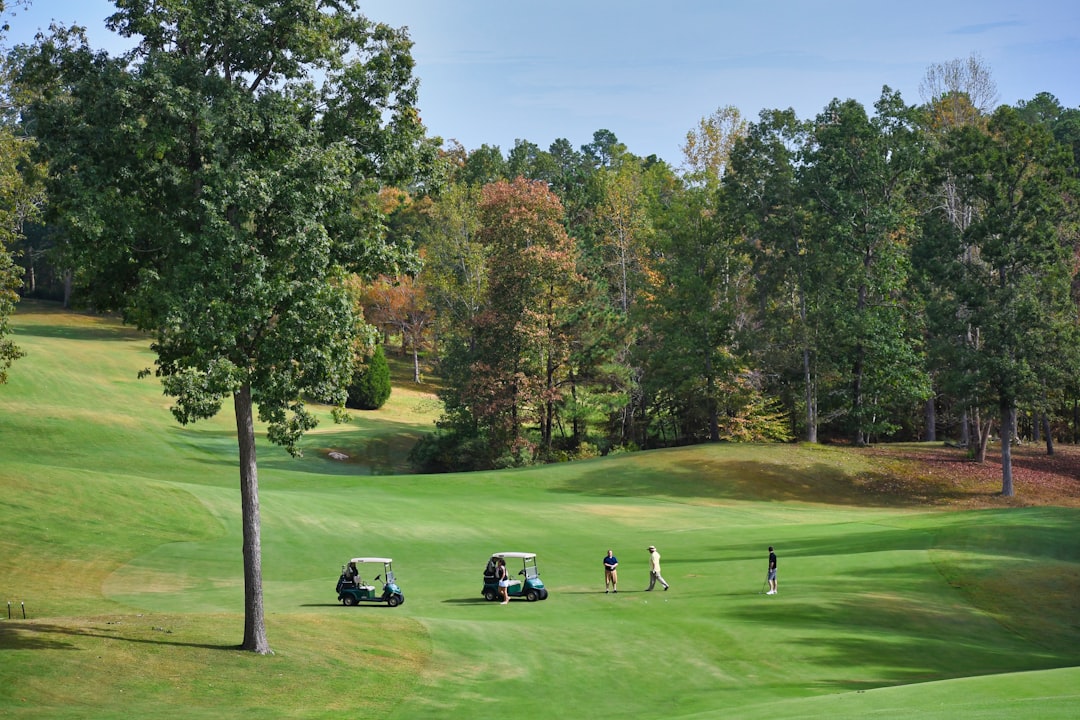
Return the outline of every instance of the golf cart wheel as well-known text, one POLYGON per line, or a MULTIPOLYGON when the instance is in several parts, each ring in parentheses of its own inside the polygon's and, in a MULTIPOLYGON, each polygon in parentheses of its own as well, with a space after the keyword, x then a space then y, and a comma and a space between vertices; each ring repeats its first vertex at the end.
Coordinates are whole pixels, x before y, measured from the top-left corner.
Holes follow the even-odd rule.
POLYGON ((391 594, 387 599, 387 603, 389 607, 395 607, 399 605, 403 600, 403 598, 395 594, 391 594))
POLYGON ((483 593, 484 599, 488 601, 494 601, 497 599, 497 595, 494 591, 489 589, 485 589, 483 593))
POLYGON ((342 603, 346 606, 354 606, 357 602, 355 597, 351 595, 344 595, 342 598, 342 603))
POLYGON ((536 590, 529 590, 526 594, 526 599, 530 602, 534 602, 541 598, 540 597, 536 590))
POLYGON ((548 597, 548 592, 546 588, 540 590, 540 600, 546 600, 548 597))

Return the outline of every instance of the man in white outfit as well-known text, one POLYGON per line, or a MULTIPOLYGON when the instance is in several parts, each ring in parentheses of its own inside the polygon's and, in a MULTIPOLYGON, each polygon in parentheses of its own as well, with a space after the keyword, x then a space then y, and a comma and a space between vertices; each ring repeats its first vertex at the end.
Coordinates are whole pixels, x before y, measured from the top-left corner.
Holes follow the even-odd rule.
POLYGON ((657 581, 663 586, 665 591, 669 589, 669 585, 664 579, 661 574, 660 561, 660 555, 654 546, 650 545, 648 548, 650 555, 650 582, 647 591, 652 591, 657 581))

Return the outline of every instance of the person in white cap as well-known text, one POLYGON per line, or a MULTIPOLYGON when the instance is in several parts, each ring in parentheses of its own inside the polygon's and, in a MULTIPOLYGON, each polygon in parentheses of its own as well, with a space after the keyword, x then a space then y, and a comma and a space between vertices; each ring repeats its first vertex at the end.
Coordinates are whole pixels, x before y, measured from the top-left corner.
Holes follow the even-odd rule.
POLYGON ((664 579, 661 574, 660 561, 660 556, 655 546, 651 545, 647 548, 650 554, 650 582, 647 591, 652 591, 657 581, 663 586, 665 591, 669 590, 669 585, 664 579))

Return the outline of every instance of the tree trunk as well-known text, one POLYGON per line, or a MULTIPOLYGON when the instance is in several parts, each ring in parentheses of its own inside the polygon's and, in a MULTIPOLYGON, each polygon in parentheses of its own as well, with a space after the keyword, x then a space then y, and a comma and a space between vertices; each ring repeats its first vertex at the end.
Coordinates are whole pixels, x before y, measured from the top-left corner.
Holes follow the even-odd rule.
POLYGON ((717 442, 720 440, 718 416, 718 410, 716 398, 715 379, 713 370, 712 355, 711 348, 707 347, 705 353, 705 370, 707 378, 707 396, 706 400, 707 406, 709 429, 709 438, 711 442, 717 442))
POLYGON ((1080 399, 1074 398, 1073 411, 1073 443, 1076 444, 1080 441, 1080 399))
POLYGON ((242 649, 265 655, 272 653, 266 634, 261 571, 261 532, 254 428, 250 385, 246 384, 234 394, 234 400, 240 461, 240 470, 242 505, 243 547, 245 593, 245 622, 242 649))
POLYGON ((803 364, 806 408, 807 438, 808 443, 817 443, 817 418, 816 395, 813 384, 809 350, 805 348, 803 350, 803 364))
POLYGON ((926 426, 924 436, 926 442, 936 442, 936 410, 935 397, 931 396, 927 401, 925 407, 925 424, 926 426))
POLYGON ((1049 418, 1049 413, 1045 412, 1041 414, 1041 421, 1043 428, 1048 456, 1054 455, 1054 445, 1049 418))
POLYGON ((1080 399, 1074 398, 1073 408, 1072 411, 1073 417, 1072 438, 1073 444, 1077 444, 1080 439, 1080 399))
POLYGON ((73 270, 69 269, 65 269, 63 273, 63 309, 70 309, 71 305, 71 298, 73 283, 73 270))
POLYGON ((1014 493, 1012 473, 1010 433, 1015 424, 1016 416, 1016 406, 1010 403, 1001 407, 1001 426, 1004 431, 1001 435, 1002 481, 1002 496, 1012 497, 1014 493))
POLYGON ((414 344, 412 355, 413 355, 414 375, 414 382, 419 384, 421 382, 419 362, 418 355, 418 349, 414 344))
POLYGON ((976 461, 982 464, 986 462, 986 452, 990 433, 992 426, 992 422, 988 421, 984 424, 981 420, 981 414, 977 409, 973 416, 976 429, 978 446, 977 450, 976 461))
POLYGON ((864 372, 864 349, 860 343, 856 349, 856 360, 853 368, 852 405, 852 413, 855 419, 856 425, 853 439, 857 447, 864 447, 867 441, 862 417, 863 393, 862 387, 864 372))
POLYGON ((960 430, 961 432, 960 443, 962 447, 971 447, 970 426, 970 420, 968 412, 965 410, 962 415, 961 419, 960 430))

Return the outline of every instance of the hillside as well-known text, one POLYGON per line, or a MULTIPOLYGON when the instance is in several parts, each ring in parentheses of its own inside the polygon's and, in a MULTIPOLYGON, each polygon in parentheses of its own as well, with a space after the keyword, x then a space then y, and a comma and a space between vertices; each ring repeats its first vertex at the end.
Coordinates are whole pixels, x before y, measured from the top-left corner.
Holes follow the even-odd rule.
POLYGON ((327 413, 298 460, 266 444, 259 445, 265 587, 272 658, 236 652, 243 630, 237 455, 228 415, 188 427, 177 426, 156 381, 135 376, 153 362, 146 340, 111 321, 26 303, 14 319, 17 340, 26 351, 0 395, 0 588, 14 609, 0 624, 0 715, 19 718, 206 717, 233 715, 322 718, 357 712, 393 718, 472 717, 483 711, 549 716, 726 718, 911 716, 952 718, 1073 717, 1080 685, 1080 537, 1073 447, 1044 463, 1032 447, 1018 449, 1017 499, 999 498, 994 466, 975 468, 953 450, 920 445, 860 450, 840 447, 721 445, 654 451, 526 470, 435 476, 396 474, 408 437, 429 427, 435 408, 422 390, 398 393, 385 410, 334 427, 327 413), (491 552, 505 550, 536 551, 550 599, 501 607, 480 598, 480 571, 491 552), (333 586, 343 562, 356 555, 390 555, 406 599, 405 605, 346 608, 337 603, 333 586), (647 545, 658 545, 671 591, 645 593, 647 545), (620 594, 605 595, 600 560, 609 547, 619 556, 620 594), (767 546, 780 555, 780 595, 761 596, 767 546))

